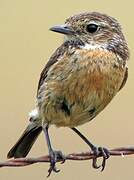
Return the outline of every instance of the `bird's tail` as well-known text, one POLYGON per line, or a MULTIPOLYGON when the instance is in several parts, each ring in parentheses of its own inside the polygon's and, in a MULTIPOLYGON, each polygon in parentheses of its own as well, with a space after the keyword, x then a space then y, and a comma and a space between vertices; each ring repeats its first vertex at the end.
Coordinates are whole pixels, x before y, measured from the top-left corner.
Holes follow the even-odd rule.
POLYGON ((34 122, 30 122, 30 123, 25 130, 19 139, 16 143, 11 149, 8 153, 7 156, 7 158, 13 158, 11 157, 18 158, 25 157, 29 152, 32 147, 38 136, 41 132, 42 131, 42 127, 33 121, 34 122))

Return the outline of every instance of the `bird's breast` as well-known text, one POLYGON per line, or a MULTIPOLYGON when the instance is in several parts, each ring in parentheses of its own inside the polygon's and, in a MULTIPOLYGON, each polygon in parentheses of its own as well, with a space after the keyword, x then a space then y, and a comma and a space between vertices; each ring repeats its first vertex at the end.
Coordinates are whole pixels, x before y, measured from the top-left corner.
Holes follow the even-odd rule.
POLYGON ((41 106, 42 115, 46 121, 47 121, 58 126, 66 126, 73 127, 84 123, 89 121, 95 117, 99 112, 105 108, 105 107, 117 93, 122 83, 125 71, 125 68, 120 58, 113 53, 106 50, 87 50, 79 49, 69 57, 66 53, 50 70, 44 84, 43 96, 41 106))

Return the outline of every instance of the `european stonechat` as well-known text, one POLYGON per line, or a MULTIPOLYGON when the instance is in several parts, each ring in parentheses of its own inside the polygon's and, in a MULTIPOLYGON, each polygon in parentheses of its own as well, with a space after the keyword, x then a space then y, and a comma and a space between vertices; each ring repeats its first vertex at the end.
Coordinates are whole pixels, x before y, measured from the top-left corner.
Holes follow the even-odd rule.
POLYGON ((96 12, 88 12, 72 16, 66 20, 64 25, 54 26, 49 30, 64 34, 65 38, 63 43, 54 53, 50 58, 48 62, 45 66, 41 74, 38 86, 37 97, 37 102, 36 109, 30 113, 30 123, 20 138, 8 153, 8 158, 18 158, 26 156, 40 133, 43 130, 45 134, 50 157, 50 167, 48 171, 50 176, 52 171, 56 172, 60 171, 56 167, 56 163, 59 157, 64 161, 65 161, 64 155, 59 151, 54 151, 51 144, 48 132, 49 126, 53 124, 59 127, 69 127, 75 132, 89 145, 95 156, 92 164, 95 169, 100 168, 97 164, 97 157, 102 154, 103 158, 101 166, 102 170, 104 169, 106 160, 109 158, 109 151, 105 148, 101 147, 97 147, 90 142, 87 138, 78 131, 75 127, 88 122, 95 118, 109 103, 118 92, 122 89, 126 82, 128 74, 127 61, 129 57, 129 52, 127 44, 121 29, 121 27, 117 20, 107 15, 96 12))

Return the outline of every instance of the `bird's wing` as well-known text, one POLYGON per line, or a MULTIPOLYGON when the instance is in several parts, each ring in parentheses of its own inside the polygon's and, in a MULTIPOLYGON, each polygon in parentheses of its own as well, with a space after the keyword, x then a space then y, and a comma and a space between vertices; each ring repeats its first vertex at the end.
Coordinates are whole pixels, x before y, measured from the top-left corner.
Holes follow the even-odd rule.
MULTIPOLYGON (((65 42, 58 48, 57 49, 50 58, 46 65, 41 73, 39 83, 38 82, 37 97, 40 89, 40 88, 42 85, 44 81, 47 76, 47 74, 51 66, 57 62, 59 62, 57 61, 61 58, 60 57, 64 56, 65 53, 68 53, 68 49, 71 47, 72 49, 73 47, 78 48, 83 45, 83 42, 79 41, 75 41, 71 40, 73 41, 67 41, 65 42)), ((72 50, 71 53, 72 55, 72 50)))
POLYGON ((44 81, 47 76, 47 74, 51 66, 57 62, 59 62, 57 61, 61 58, 60 57, 64 56, 64 54, 68 52, 68 49, 70 45, 73 47, 73 45, 77 46, 75 45, 77 44, 72 44, 72 42, 67 41, 64 43, 58 48, 57 49, 50 58, 46 65, 42 71, 40 77, 38 85, 37 93, 37 97, 40 90, 40 86, 41 87, 44 81))
POLYGON ((126 66, 126 72, 125 70, 124 78, 121 85, 119 89, 119 91, 123 88, 126 83, 128 76, 128 68, 126 66))
MULTIPOLYGON (((40 91, 39 90, 45 79, 47 75, 47 71, 48 72, 50 67, 57 62, 60 57, 63 56, 66 51, 67 46, 66 48, 65 44, 62 44, 54 53, 50 58, 46 65, 42 71, 40 77, 38 85, 38 89, 36 90, 40 91)), ((38 94, 38 92, 36 93, 38 94)))

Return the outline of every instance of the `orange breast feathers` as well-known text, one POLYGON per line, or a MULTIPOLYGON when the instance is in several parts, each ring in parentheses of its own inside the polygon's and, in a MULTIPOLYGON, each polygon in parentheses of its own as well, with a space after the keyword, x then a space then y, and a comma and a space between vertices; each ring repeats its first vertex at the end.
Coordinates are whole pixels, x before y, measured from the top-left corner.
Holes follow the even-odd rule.
POLYGON ((48 78, 46 78, 46 82, 48 90, 54 91, 54 93, 58 96, 66 96, 66 98, 71 100, 72 101, 80 100, 83 101, 83 98, 87 98, 87 97, 90 93, 95 91, 98 95, 96 96, 101 96, 105 94, 107 96, 111 97, 115 95, 118 91, 122 83, 124 76, 126 67, 124 67, 124 63, 122 59, 113 53, 106 50, 94 49, 96 50, 77 49, 74 54, 68 56, 68 53, 61 57, 55 65, 49 70, 48 74, 48 78))
POLYGON ((51 121, 58 126, 72 126, 82 124, 93 118, 89 116, 88 110, 96 108, 96 115, 107 105, 116 94, 119 90, 123 80, 125 72, 125 68, 123 65, 123 61, 113 53, 105 50, 93 50, 89 51, 80 49, 68 57, 66 53, 50 68, 44 83, 43 88, 44 88, 42 96, 42 104, 43 116, 49 121, 51 121), (69 109, 69 114, 67 117, 66 113, 61 110, 61 105, 64 100, 69 109))
POLYGON ((98 49, 99 50, 77 50, 76 53, 67 61, 70 61, 63 70, 63 72, 65 68, 70 69, 69 66, 71 67, 70 74, 67 79, 70 80, 65 82, 69 84, 64 84, 66 87, 73 86, 69 88, 75 89, 78 93, 81 92, 81 96, 85 96, 85 93, 87 93, 87 91, 92 91, 97 90, 95 91, 100 91, 104 88, 110 88, 114 89, 112 90, 117 92, 120 87, 123 80, 126 67, 124 67, 123 62, 123 60, 122 60, 113 53, 106 50, 102 50, 98 49))

